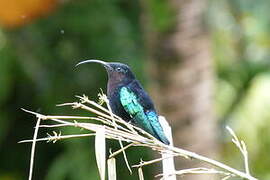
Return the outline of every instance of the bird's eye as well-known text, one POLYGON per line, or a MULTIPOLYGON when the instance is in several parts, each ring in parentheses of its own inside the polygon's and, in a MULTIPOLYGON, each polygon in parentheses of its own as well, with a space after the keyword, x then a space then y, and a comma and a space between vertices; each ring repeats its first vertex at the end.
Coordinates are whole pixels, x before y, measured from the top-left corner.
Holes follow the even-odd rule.
POLYGON ((116 69, 117 72, 121 72, 121 68, 119 67, 117 68, 116 69))

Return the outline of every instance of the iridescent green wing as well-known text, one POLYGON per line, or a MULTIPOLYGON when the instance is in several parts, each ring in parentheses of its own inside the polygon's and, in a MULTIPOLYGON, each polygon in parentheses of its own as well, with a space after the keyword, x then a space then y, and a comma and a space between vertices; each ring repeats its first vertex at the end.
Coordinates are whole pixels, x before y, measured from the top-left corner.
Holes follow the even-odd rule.
POLYGON ((120 102, 124 109, 130 116, 135 124, 166 144, 170 144, 166 137, 160 124, 158 118, 158 114, 153 110, 145 110, 142 104, 139 100, 135 93, 133 91, 126 87, 122 87, 120 90, 120 102))
POLYGON ((155 135, 155 134, 151 125, 149 121, 147 116, 145 115, 143 107, 139 102, 137 97, 135 93, 128 88, 126 87, 122 87, 120 90, 120 100, 121 104, 126 112, 129 114, 132 119, 132 123, 133 121, 135 124, 149 133, 153 135, 155 135))

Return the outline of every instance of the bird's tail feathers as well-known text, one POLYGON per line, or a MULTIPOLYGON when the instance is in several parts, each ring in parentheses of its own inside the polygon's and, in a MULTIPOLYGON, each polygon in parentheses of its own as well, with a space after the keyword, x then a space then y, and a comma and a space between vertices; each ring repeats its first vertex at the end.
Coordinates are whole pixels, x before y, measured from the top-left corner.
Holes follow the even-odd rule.
POLYGON ((165 144, 168 145, 170 144, 170 142, 167 138, 160 124, 158 122, 158 126, 157 124, 154 125, 151 123, 152 128, 155 134, 155 137, 165 144), (156 127, 159 126, 158 128, 156 127))

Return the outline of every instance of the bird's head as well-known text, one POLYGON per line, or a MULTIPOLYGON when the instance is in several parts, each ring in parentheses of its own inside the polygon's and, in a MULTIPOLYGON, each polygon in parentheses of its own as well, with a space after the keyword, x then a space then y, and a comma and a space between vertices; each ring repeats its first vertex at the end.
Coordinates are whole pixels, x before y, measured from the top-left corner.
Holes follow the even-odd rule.
POLYGON ((76 66, 87 63, 97 63, 102 64, 105 68, 107 72, 109 80, 113 81, 116 83, 125 83, 133 80, 135 77, 128 65, 122 63, 114 62, 106 62, 99 60, 84 60, 86 61, 79 62, 76 66))

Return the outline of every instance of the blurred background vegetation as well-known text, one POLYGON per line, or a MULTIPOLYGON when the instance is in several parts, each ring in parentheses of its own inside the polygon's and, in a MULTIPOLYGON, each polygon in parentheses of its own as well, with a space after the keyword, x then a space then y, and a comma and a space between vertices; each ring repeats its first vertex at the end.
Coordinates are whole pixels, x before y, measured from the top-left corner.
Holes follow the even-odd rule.
MULTIPOLYGON (((172 125, 176 145, 216 158, 236 168, 243 169, 242 157, 230 141, 228 134, 224 129, 225 125, 231 126, 246 143, 248 148, 252 174, 261 179, 270 179, 269 163, 270 135, 270 59, 270 1, 266 0, 255 1, 249 0, 199 0, 181 1, 151 0, 147 1, 107 0, 23 0, 0 0, 0 147, 0 180, 19 180, 27 178, 30 155, 30 144, 16 144, 19 140, 32 138, 35 119, 20 110, 21 107, 46 114, 82 114, 69 108, 55 107, 55 104, 74 101, 76 95, 85 94, 95 100, 100 88, 106 91, 106 74, 102 67, 93 64, 74 69, 74 65, 81 60, 90 59, 100 59, 108 61, 119 61, 129 64, 154 100, 158 109, 172 125), (191 132, 201 138, 190 139, 191 132), (190 130, 185 134, 185 129, 190 130)), ((54 144, 38 143, 34 171, 34 179, 56 180, 75 180, 98 179, 93 146, 93 137, 60 141, 54 144)), ((140 159, 148 160, 153 158, 153 153, 143 148, 133 148, 127 152, 131 164, 139 163, 140 159)), ((117 161, 118 179, 137 179, 136 169, 131 177, 120 155, 117 161)), ((144 169, 145 179, 152 179, 160 167, 150 166, 144 169)), ((77 133, 81 131, 71 129, 58 129, 64 134, 77 133)), ((107 147, 115 150, 120 147, 116 142, 109 142, 107 147)), ((48 130, 42 129, 39 137, 45 136, 48 130)), ((179 161, 183 169, 186 162, 179 161)))

